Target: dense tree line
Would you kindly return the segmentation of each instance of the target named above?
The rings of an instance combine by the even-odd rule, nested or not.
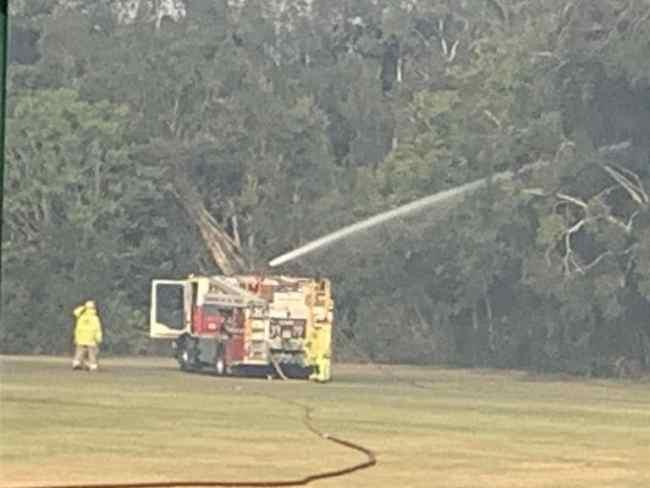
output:
[[[424,196],[503,171],[518,172],[511,182],[486,186],[451,208],[431,209],[284,266],[283,274],[328,275],[334,282],[337,304],[336,346],[339,357],[368,356],[374,360],[530,369],[588,374],[634,374],[650,366],[650,111],[650,0],[549,1],[499,0],[353,0],[288,2],[206,0],[153,4],[125,15],[120,2],[23,0],[14,4],[2,245],[2,351],[58,353],[68,349],[72,306],[87,297],[96,297],[106,323],[108,348],[115,353],[145,352],[149,280],[198,273],[265,271],[268,259],[342,226]]]

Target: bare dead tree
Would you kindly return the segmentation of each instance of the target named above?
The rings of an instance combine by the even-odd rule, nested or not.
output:
[[[556,201],[552,208],[553,213],[557,213],[561,208],[565,208],[565,218],[567,225],[556,241],[551,243],[547,248],[545,254],[547,265],[552,266],[551,254],[560,240],[562,244],[562,268],[564,276],[568,279],[575,273],[585,274],[594,268],[606,258],[633,254],[635,248],[634,244],[622,252],[616,253],[611,250],[606,250],[587,263],[583,263],[574,249],[573,242],[573,237],[588,224],[600,221],[604,221],[619,228],[627,235],[632,234],[635,219],[642,211],[647,209],[650,200],[640,177],[632,171],[615,165],[602,165],[601,168],[616,182],[597,194],[588,201],[562,192],[552,194]],[[616,215],[607,200],[607,196],[617,190],[624,191],[639,208],[626,219]]]
[[[224,274],[230,275],[245,271],[249,266],[242,254],[238,236],[234,240],[207,210],[200,196],[181,171],[177,171],[174,179],[172,192],[193,222],[198,228],[208,250],[215,263]]]

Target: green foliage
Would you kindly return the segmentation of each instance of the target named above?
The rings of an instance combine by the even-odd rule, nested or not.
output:
[[[638,1],[621,10],[614,1],[579,3],[569,9],[561,0],[542,2],[423,2],[412,10],[403,2],[315,1],[310,18],[295,1],[277,18],[268,2],[250,1],[240,12],[212,2],[189,3],[187,19],[172,25],[119,25],[109,12],[90,1],[84,10],[49,9],[41,2],[25,2],[15,23],[39,33],[37,63],[11,67],[2,259],[3,350],[43,352],[69,349],[70,309],[85,297],[94,296],[107,323],[107,349],[116,353],[145,351],[149,279],[218,272],[193,224],[172,192],[182,178],[257,270],[265,272],[268,259],[338,228],[424,196],[505,171],[527,170],[507,182],[494,183],[442,206],[405,218],[288,266],[282,273],[328,275],[334,281],[341,332],[379,361],[435,362],[590,372],[592,361],[624,356],[649,366],[650,252],[648,231],[648,132],[647,5]]]
[[[93,104],[82,101],[74,90],[62,89],[17,93],[13,112],[8,120],[7,187],[10,191],[6,200],[5,239],[3,246],[3,299],[8,335],[25,337],[25,341],[11,340],[3,347],[44,352],[62,351],[68,349],[73,305],[92,296],[100,303],[118,289],[134,289],[130,274],[149,250],[128,233],[135,225],[142,225],[139,202],[148,197],[155,202],[159,198],[151,192],[151,182],[143,175],[144,171],[130,160],[123,139],[128,112],[126,107],[103,102]],[[13,299],[20,296],[30,304],[25,307],[15,307]],[[20,313],[20,320],[13,313]]]
[[[542,246],[546,247],[554,243],[563,236],[566,229],[563,218],[559,215],[555,214],[551,214],[542,218],[539,225],[537,242]]]

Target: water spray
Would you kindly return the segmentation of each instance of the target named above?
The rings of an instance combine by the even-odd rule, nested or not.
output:
[[[349,236],[371,228],[399,217],[405,216],[465,194],[486,186],[491,182],[498,182],[512,179],[517,175],[549,164],[547,161],[542,161],[525,166],[516,172],[508,171],[496,173],[490,177],[479,179],[417,200],[399,207],[379,214],[354,224],[349,225],[315,240],[275,258],[268,263],[272,267],[278,266],[332,244]]]

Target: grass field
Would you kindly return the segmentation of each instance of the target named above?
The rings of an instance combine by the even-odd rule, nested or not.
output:
[[[180,373],[171,359],[105,359],[98,374],[70,371],[68,360],[59,358],[2,357],[0,472],[3,487],[65,483],[124,482],[179,479],[264,480],[294,478],[363,461],[363,456],[314,436],[303,427],[301,408],[262,395],[283,396],[314,407],[314,422],[322,430],[371,448],[379,458],[377,466],[341,478],[313,483],[323,487],[473,487],[650,488],[650,382],[563,381],[511,372],[446,370],[408,367],[390,368],[397,376],[431,388],[418,388],[382,375],[371,366],[335,365],[335,380],[328,384],[225,378]]]

